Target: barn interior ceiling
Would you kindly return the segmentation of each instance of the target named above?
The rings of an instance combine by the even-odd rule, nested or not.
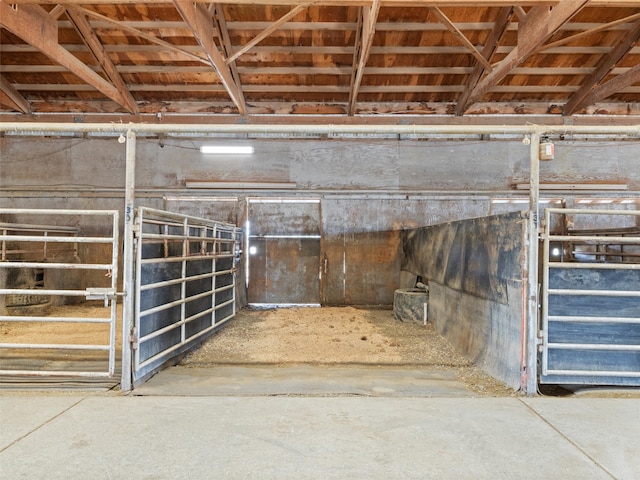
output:
[[[106,121],[196,123],[340,123],[522,123],[525,118],[560,124],[638,124],[640,115],[640,3],[636,0],[484,1],[462,0],[220,0],[216,2],[175,0],[64,0],[58,1],[0,0],[0,122]]]

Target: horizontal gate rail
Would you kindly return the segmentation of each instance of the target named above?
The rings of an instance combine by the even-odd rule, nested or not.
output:
[[[640,270],[640,263],[608,263],[597,263],[597,269],[625,270]],[[560,262],[554,262],[548,264],[548,268],[565,269],[590,269],[594,268],[594,263],[582,263]]]
[[[640,372],[634,371],[606,370],[598,370],[596,373],[592,370],[578,370],[570,369],[572,370],[555,369],[547,371],[547,375],[574,377],[572,376],[583,377],[595,377],[593,376],[612,378],[622,377],[623,378],[640,378]]]
[[[0,348],[25,349],[53,349],[76,350],[98,350],[107,351],[112,347],[108,345],[80,344],[31,344],[9,343],[1,343]]]
[[[133,374],[135,384],[170,359],[203,339],[235,315],[235,293],[236,261],[240,253],[241,230],[231,224],[143,207],[137,210],[135,231],[138,239],[136,254],[136,279]]]
[[[541,328],[541,343],[542,355],[541,382],[546,383],[573,383],[639,385],[640,373],[640,262],[637,257],[640,250],[640,231],[636,227],[624,228],[617,227],[610,230],[591,229],[578,231],[574,234],[544,234]],[[551,215],[591,215],[597,218],[629,217],[628,222],[637,225],[640,221],[640,210],[603,210],[547,208],[545,212],[545,226],[551,225]],[[570,251],[583,257],[583,261],[565,261],[561,258],[554,260],[550,254],[552,241],[559,252]],[[568,245],[583,245],[598,251],[564,248]],[[600,251],[611,247],[615,247],[613,251]]]
[[[548,315],[547,317],[549,321],[560,322],[575,322],[592,323],[605,322],[628,323],[640,323],[640,318],[627,317],[601,316],[564,316]]]
[[[55,236],[37,237],[25,235],[8,235],[4,234],[0,236],[0,241],[33,242],[44,243],[45,241],[48,243],[105,243],[109,244],[113,242],[113,237],[80,237],[76,236],[72,237],[59,237]]]
[[[597,296],[620,297],[640,297],[640,291],[605,290],[591,290],[569,289],[548,289],[548,295],[566,295],[589,296]]]
[[[619,345],[597,344],[590,344],[568,343],[555,343],[551,342],[547,345],[551,348],[573,349],[586,350],[599,350],[622,351],[640,351],[640,345]]]
[[[22,316],[18,317],[12,316],[0,316],[0,321],[11,322],[29,322],[33,321],[40,322],[63,323],[110,323],[112,318],[74,317],[58,317],[36,316]]]
[[[116,296],[118,261],[118,212],[113,210],[4,209],[0,209],[0,214],[20,218],[20,222],[13,223],[5,222],[0,223],[0,244],[1,252],[0,271],[4,279],[0,294],[4,296],[4,308],[7,314],[0,314],[0,321],[28,325],[49,324],[77,324],[76,333],[83,334],[83,325],[105,324],[109,329],[93,342],[63,343],[50,343],[27,341],[23,343],[8,341],[0,343],[0,349],[17,351],[50,350],[49,354],[41,354],[36,360],[13,353],[12,358],[18,358],[19,367],[11,368],[8,361],[3,362],[4,368],[0,370],[1,375],[19,376],[113,377],[115,372],[116,328]],[[30,307],[50,304],[52,300],[64,302],[61,297],[84,298],[88,300],[104,300],[106,307],[110,307],[108,315],[101,318],[74,315],[58,316],[49,316],[42,314],[29,314]],[[79,359],[80,367],[74,366],[64,369],[23,368],[25,363],[40,364],[55,364],[56,360],[65,356],[69,351],[106,352],[104,359],[99,359],[106,367],[90,367],[85,358]],[[109,285],[85,285],[81,288],[55,288],[57,282],[68,278],[60,273],[56,274],[54,281],[46,279],[56,271],[104,271]],[[103,234],[94,236],[82,235],[79,228],[62,225],[42,225],[27,222],[31,219],[44,217],[65,223],[71,219],[79,223],[85,218],[91,217],[92,222],[103,218],[108,223],[101,228],[112,232],[108,237]],[[78,247],[80,243],[85,249],[98,244],[102,253],[109,244],[111,252],[108,263],[83,262]],[[30,278],[36,271],[42,279],[34,284],[19,279]],[[17,284],[8,285],[10,275]],[[56,257],[54,262],[47,261],[52,257]],[[25,258],[36,255],[36,259]],[[18,301],[35,303],[13,303]]]

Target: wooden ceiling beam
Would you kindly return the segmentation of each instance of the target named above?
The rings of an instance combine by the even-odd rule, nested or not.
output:
[[[495,53],[500,42],[506,31],[514,12],[514,7],[503,7],[498,14],[493,28],[485,43],[482,53],[483,58],[489,61]],[[456,110],[456,115],[463,115],[462,106],[467,104],[468,98],[480,79],[485,70],[484,63],[478,63],[467,80],[464,91],[458,100]]]
[[[495,102],[475,104],[470,111],[471,116],[461,117],[450,115],[455,104],[443,102],[359,102],[356,116],[346,116],[346,102],[321,103],[312,101],[300,102],[289,102],[257,101],[248,106],[249,115],[242,120],[247,123],[276,123],[285,124],[299,121],[291,115],[304,114],[304,122],[328,124],[420,124],[462,124],[467,125],[510,124],[519,125],[533,123],[551,125],[564,124],[568,119],[559,115],[560,107],[556,104],[548,102]],[[149,101],[140,106],[140,115],[118,115],[118,121],[125,123],[155,123],[159,121],[157,112],[162,109],[163,115],[161,121],[176,124],[210,123],[215,124],[238,123],[238,115],[231,111],[228,102]],[[78,119],[86,123],[106,123],[113,122],[115,110],[112,103],[107,105],[99,101],[74,101],[64,100],[49,102],[32,101],[32,111],[39,113],[38,121],[60,123],[69,122],[69,116],[59,112],[73,112]],[[640,117],[640,106],[636,103],[601,103],[585,108],[582,115],[571,119],[571,125],[609,125],[611,121],[608,115],[616,115],[616,125],[637,125]],[[15,122],[33,121],[32,117],[7,111],[0,113],[0,121]]]
[[[188,51],[140,30],[126,25],[126,22],[119,22],[96,12],[82,7],[74,7],[79,11],[83,12],[85,15],[97,18],[110,24],[121,30],[140,37],[161,47],[186,56],[188,58],[210,65],[210,63],[208,59]],[[145,46],[139,46],[135,47],[130,47],[132,51],[139,49],[143,50]]]
[[[227,24],[222,5],[218,4],[211,4],[210,9],[209,10],[212,16],[214,24],[214,28],[221,42],[221,47],[225,58],[229,58],[233,53],[233,48],[228,29]],[[238,88],[242,91],[242,87],[238,70],[236,63],[234,62],[229,63],[231,74]]]
[[[640,82],[640,65],[636,65],[625,73],[617,76],[606,82],[594,88],[590,92],[578,106],[575,111],[581,110],[589,106],[599,102],[614,94],[619,92],[623,89],[631,86]]]
[[[356,46],[354,56],[354,65],[350,85],[348,107],[348,115],[354,115],[356,103],[365,67],[369,57],[375,32],[375,28],[380,7],[380,0],[375,0],[370,7],[362,7],[361,12],[361,19],[359,22],[359,34],[356,39]]]
[[[585,106],[589,104],[584,101],[591,101],[588,98],[592,90],[608,75],[611,70],[627,53],[636,43],[640,38],[640,20],[635,23],[631,31],[623,36],[613,49],[608,55],[604,55],[598,63],[594,72],[582,82],[579,90],[571,96],[565,105],[563,111],[563,115],[571,115]],[[606,95],[611,95],[614,91]]]
[[[437,7],[432,7],[431,10],[439,20],[469,51],[476,59],[479,63],[483,65],[486,70],[491,71],[492,67],[487,59],[466,37],[446,15]]]
[[[280,18],[260,33],[236,52],[229,58],[227,58],[226,63],[229,64],[248,51],[281,27],[282,25],[286,23],[308,7],[307,5],[298,5],[290,10],[289,12]]]
[[[206,7],[201,4],[195,4],[189,0],[174,0],[174,5],[193,33],[198,42],[204,50],[217,74],[232,100],[238,109],[239,113],[243,115],[246,113],[246,105],[244,96],[238,85],[233,78],[231,71],[218,49],[213,39],[214,35],[213,21],[207,12]]]
[[[66,11],[68,17],[74,25],[78,33],[97,61],[103,71],[112,83],[118,90],[125,101],[127,110],[135,114],[139,111],[135,100],[127,88],[127,86],[108,55],[104,50],[102,44],[90,25],[85,15],[72,7],[68,7]]]
[[[299,66],[283,67],[241,66],[236,68],[239,74],[254,75],[351,75],[353,71],[352,67],[346,66],[311,67]],[[368,76],[377,75],[391,76],[404,75],[471,75],[474,71],[474,67],[448,67],[444,66],[430,67],[416,67],[405,66],[401,67],[367,67],[366,71]],[[543,76],[570,75],[590,75],[596,68],[589,67],[517,67],[512,70],[511,75]],[[126,65],[117,67],[118,72],[122,74],[168,74],[176,72],[176,65]],[[67,71],[64,67],[57,65],[19,65],[3,65],[1,69],[3,73],[58,73]],[[210,66],[179,66],[180,73],[186,74],[207,73],[211,72]],[[619,75],[627,72],[631,67],[616,67],[611,69],[610,74]]]
[[[535,52],[538,53],[546,51],[550,49],[576,40],[586,36],[601,32],[626,23],[630,23],[640,19],[640,13],[639,13],[618,20],[603,24],[593,28],[558,40],[544,45]]]
[[[2,0],[0,4],[0,25],[19,37],[27,43],[37,48],[55,62],[65,67],[94,88],[132,113],[127,106],[128,102],[117,88],[95,72],[58,44],[58,32],[56,20],[38,5],[21,5],[13,8]]]
[[[533,7],[529,10],[525,19],[518,25],[518,39],[516,47],[489,73],[478,83],[469,95],[466,102],[458,107],[460,112],[466,112],[470,105],[482,99],[487,92],[501,81],[517,66],[524,61],[540,46],[547,40],[564,24],[587,4],[589,0],[561,0],[552,8],[541,6]]]
[[[372,46],[370,54],[383,55],[438,55],[463,54],[468,51],[462,46],[425,46]],[[257,46],[253,48],[252,53],[269,54],[273,53],[286,54],[306,54],[353,55],[354,47],[350,46]],[[545,53],[561,55],[595,55],[608,54],[612,47],[588,45],[586,46],[573,46],[555,47],[549,50],[545,49]],[[108,52],[137,53],[145,53],[150,52],[163,53],[165,48],[159,44],[155,45],[105,45],[104,49]],[[40,51],[33,46],[21,44],[16,45],[0,44],[0,53],[32,53]],[[199,45],[181,46],[175,53],[187,55],[203,64],[210,65],[207,59],[197,56],[193,52],[202,50]],[[67,51],[86,51],[84,45],[74,44],[62,44]],[[511,52],[514,47],[508,46],[498,46],[495,53],[505,55]],[[629,54],[640,55],[640,47],[636,46],[630,50]]]
[[[28,101],[22,96],[4,76],[0,75],[0,103],[22,113],[29,114],[31,113],[31,108]]]
[[[430,6],[447,7],[479,7],[518,6],[528,7],[535,6],[553,6],[563,0],[383,0],[382,7],[426,7]],[[326,6],[371,6],[374,0],[215,0],[221,4],[256,5],[275,5],[279,6],[286,5],[309,5],[314,4]],[[175,0],[11,0],[11,4],[49,4],[82,5],[91,4],[102,5],[161,4],[170,4]],[[637,0],[591,0],[590,5],[594,6],[617,7],[637,7]],[[194,0],[194,3],[204,3],[209,4],[211,0]]]

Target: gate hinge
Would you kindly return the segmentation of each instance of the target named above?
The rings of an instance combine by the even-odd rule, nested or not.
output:
[[[131,333],[129,337],[129,341],[131,345],[133,350],[137,349],[138,345],[138,340],[137,331],[134,329]]]

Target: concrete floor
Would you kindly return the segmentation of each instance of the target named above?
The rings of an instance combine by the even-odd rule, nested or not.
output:
[[[640,479],[640,398],[560,398],[476,397],[443,371],[427,373],[408,370],[401,375],[380,371],[351,370],[323,372],[299,366],[285,373],[279,368],[248,372],[238,366],[215,370],[174,368],[164,371],[132,395],[93,392],[64,394],[6,391],[0,397],[0,478],[7,479],[426,479]]]

